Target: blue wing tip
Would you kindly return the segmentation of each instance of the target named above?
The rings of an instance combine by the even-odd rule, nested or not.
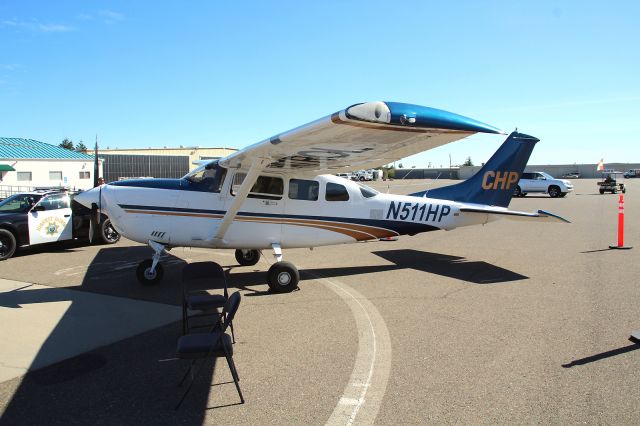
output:
[[[434,108],[417,105],[394,102],[385,102],[391,113],[391,122],[395,124],[402,124],[407,117],[411,117],[415,118],[415,127],[426,127],[484,133],[499,134],[508,134],[504,131],[495,127],[465,116]]]

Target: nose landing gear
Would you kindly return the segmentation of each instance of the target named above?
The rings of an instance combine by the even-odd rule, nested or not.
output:
[[[136,275],[139,282],[144,285],[154,285],[161,281],[163,274],[163,267],[159,262],[162,255],[165,251],[165,245],[149,240],[148,244],[154,251],[152,259],[147,259],[139,263],[139,264],[136,270]]]

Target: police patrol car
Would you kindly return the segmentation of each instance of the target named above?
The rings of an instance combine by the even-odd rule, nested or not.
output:
[[[61,241],[90,236],[91,210],[74,201],[72,195],[64,191],[58,190],[41,190],[13,195],[0,203],[0,260],[8,259],[14,254],[17,247]],[[97,239],[109,244],[117,242],[121,237],[114,228],[106,215],[102,214],[101,219],[97,225]]]

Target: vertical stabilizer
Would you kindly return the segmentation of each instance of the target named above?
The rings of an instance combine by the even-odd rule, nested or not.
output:
[[[466,181],[452,185],[411,194],[415,196],[456,201],[503,207],[507,207],[513,195],[516,186],[528,161],[534,147],[540,139],[521,133],[513,132],[484,166],[474,175]]]

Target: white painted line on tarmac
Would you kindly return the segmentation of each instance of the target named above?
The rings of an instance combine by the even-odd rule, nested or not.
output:
[[[391,366],[391,354],[392,350],[390,336],[385,322],[378,310],[368,299],[351,287],[339,281],[320,277],[314,274],[310,274],[333,291],[350,307],[358,329],[358,348],[353,370],[348,383],[326,425],[353,425],[356,421],[360,424],[373,424],[377,415],[386,389]]]

